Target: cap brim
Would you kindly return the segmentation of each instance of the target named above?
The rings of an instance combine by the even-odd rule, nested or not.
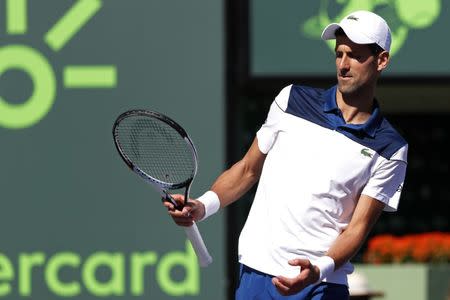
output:
[[[345,24],[331,23],[326,27],[322,33],[322,39],[325,40],[329,40],[334,39],[336,38],[335,33],[337,29],[342,28],[342,29],[350,40],[355,43],[358,44],[370,44],[374,42],[369,38],[360,32],[354,29],[356,28],[352,27],[349,27]]]
[[[335,23],[330,23],[323,31],[321,37],[324,40],[329,40],[334,39],[336,38],[335,33],[335,31],[341,27],[339,24]]]

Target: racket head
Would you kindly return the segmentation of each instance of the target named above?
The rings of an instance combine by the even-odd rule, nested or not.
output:
[[[127,111],[118,116],[113,126],[113,137],[115,145],[121,157],[130,168],[139,175],[164,190],[168,190],[179,189],[185,187],[189,187],[196,174],[198,162],[197,153],[196,149],[192,141],[186,132],[177,122],[165,115],[158,112],[139,109]]]

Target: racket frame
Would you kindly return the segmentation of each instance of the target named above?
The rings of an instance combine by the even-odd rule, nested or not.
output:
[[[170,118],[158,112],[139,109],[127,111],[121,114],[116,120],[113,127],[113,135],[116,148],[127,165],[143,179],[151,184],[156,188],[160,190],[160,194],[168,201],[172,202],[178,209],[181,209],[187,202],[189,198],[191,184],[196,175],[198,167],[198,158],[197,151],[192,141],[185,130],[180,125]],[[118,125],[124,119],[131,116],[137,116],[135,115],[148,116],[158,119],[170,126],[178,132],[192,151],[191,152],[194,163],[194,168],[190,178],[183,182],[179,183],[167,183],[152,177],[143,171],[131,161],[123,151],[119,141],[116,129]],[[168,190],[174,190],[181,189],[185,188],[185,202],[181,207],[169,196]]]
[[[153,186],[160,194],[164,201],[169,201],[174,205],[177,210],[181,210],[188,201],[190,192],[190,188],[198,168],[198,158],[197,151],[192,141],[185,130],[176,122],[165,115],[158,112],[141,109],[133,109],[125,112],[118,116],[114,123],[112,132],[115,146],[120,155],[123,160],[131,170]],[[152,177],[143,171],[131,161],[121,148],[116,128],[117,128],[122,120],[131,116],[135,116],[137,115],[150,117],[158,119],[170,126],[178,132],[190,148],[193,160],[194,160],[194,168],[190,178],[180,183],[167,183]],[[185,228],[186,233],[192,244],[199,258],[200,266],[205,267],[212,262],[212,258],[211,258],[195,223],[191,226]],[[171,190],[181,189],[185,187],[184,197],[185,201],[181,206],[171,197],[168,191]]]

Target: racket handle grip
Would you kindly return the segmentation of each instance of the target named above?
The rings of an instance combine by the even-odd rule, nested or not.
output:
[[[190,241],[193,248],[197,256],[199,263],[200,267],[205,267],[209,265],[212,261],[212,258],[209,253],[207,249],[200,233],[196,224],[195,222],[192,226],[186,227],[185,226],[185,231],[187,236]]]

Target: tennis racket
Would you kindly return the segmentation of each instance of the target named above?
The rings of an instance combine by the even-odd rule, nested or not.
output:
[[[116,147],[121,157],[129,168],[154,187],[166,201],[171,201],[178,210],[183,208],[170,196],[169,191],[184,188],[185,204],[188,200],[191,185],[197,171],[197,154],[194,144],[182,127],[170,118],[160,113],[144,110],[131,110],[121,114],[116,120],[113,127],[113,136]],[[193,225],[185,228],[186,233],[198,258],[200,266],[205,267],[211,263],[212,259],[206,247],[195,222]]]

